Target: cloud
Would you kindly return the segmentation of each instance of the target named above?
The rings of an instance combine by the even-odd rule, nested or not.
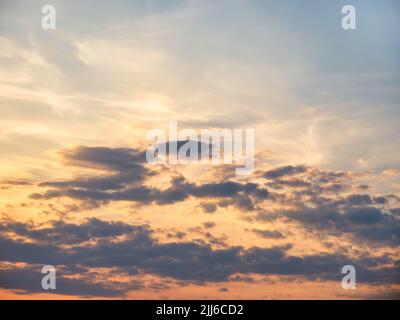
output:
[[[383,220],[384,219],[384,215],[381,211],[376,208],[370,207],[365,207],[363,208],[356,208],[348,210],[345,214],[345,218],[351,222],[353,222],[356,224],[364,224],[369,225],[373,224],[373,225],[377,224]]]
[[[11,232],[31,240],[55,244],[79,244],[88,240],[112,237],[114,237],[135,231],[135,227],[119,222],[108,222],[100,220],[96,218],[90,218],[79,225],[63,222],[65,221],[59,220],[50,222],[49,226],[38,228],[31,224],[25,224],[12,221],[4,222],[0,224],[0,231],[5,232]]]
[[[349,195],[347,198],[349,204],[354,205],[368,205],[372,203],[372,198],[368,195]]]
[[[6,179],[4,180],[0,180],[0,184],[16,186],[28,186],[33,184],[33,182],[32,181],[17,179]]]
[[[209,203],[201,202],[200,205],[202,209],[205,213],[215,213],[213,212],[217,211],[218,207],[215,203]]]
[[[142,182],[147,177],[155,174],[143,165],[146,163],[145,152],[134,149],[126,148],[92,147],[81,146],[74,149],[62,152],[63,160],[66,164],[76,166],[100,170],[103,174],[88,178],[84,178],[80,177],[73,180],[63,181],[44,182],[38,185],[44,187],[48,187],[65,190],[73,188],[72,190],[90,191],[98,190],[102,191],[109,190],[119,190]],[[46,197],[51,197],[53,193],[49,193]],[[41,197],[39,195],[35,195],[36,199]]]
[[[290,254],[291,245],[263,248],[254,247],[246,248],[238,246],[215,249],[205,243],[181,242],[160,243],[153,235],[153,231],[146,225],[133,226],[115,222],[95,221],[94,225],[100,225],[101,235],[106,237],[99,239],[86,224],[69,224],[67,228],[56,230],[56,226],[46,228],[44,232],[48,235],[39,237],[33,234],[26,234],[25,230],[33,227],[31,226],[10,230],[15,233],[35,241],[35,244],[24,241],[16,241],[5,237],[3,232],[0,238],[0,246],[7,249],[0,252],[0,262],[22,262],[30,264],[51,264],[62,269],[78,267],[87,270],[94,268],[112,268],[115,275],[121,273],[130,275],[151,274],[182,281],[199,283],[227,281],[236,274],[249,275],[253,274],[287,276],[294,276],[309,279],[336,280],[341,279],[340,267],[350,262],[357,267],[357,281],[369,283],[399,283],[399,266],[387,257],[361,258],[347,257],[342,254],[328,254],[324,253],[300,256]],[[66,238],[82,235],[83,239],[91,238],[96,243],[84,246],[77,245],[67,249],[59,243],[58,238],[53,239],[51,235],[56,233],[62,234]],[[13,288],[11,281],[16,281],[15,288],[32,291],[31,283],[28,278],[26,285],[12,276],[7,282],[2,281],[1,287]],[[88,286],[82,294],[96,295],[102,288]],[[115,232],[116,226],[118,230],[122,227],[125,233],[123,238],[117,239],[120,232]],[[90,274],[83,273],[89,283],[93,281]],[[386,266],[378,269],[376,267],[379,260]],[[116,294],[123,294],[117,285]],[[110,231],[115,233],[110,237]],[[74,293],[79,293],[79,287]],[[113,287],[107,286],[107,290]]]
[[[210,229],[215,227],[217,225],[213,222],[204,222],[203,225],[205,229]]]
[[[144,151],[139,151],[135,149],[127,148],[94,147],[81,146],[75,149],[64,151],[64,158],[67,163],[80,166],[86,166],[90,167],[97,166],[100,168],[110,169],[119,172],[124,171],[137,170],[139,163],[144,163],[146,160]]]
[[[303,173],[307,171],[307,167],[302,165],[297,166],[287,165],[289,166],[285,166],[270,170],[264,173],[263,176],[268,179],[273,179],[280,178],[286,176],[291,176]]]
[[[48,188],[45,192],[30,195],[31,199],[51,199],[59,197],[67,197],[85,202],[102,204],[107,202],[120,201],[159,205],[175,204],[191,198],[200,200],[200,207],[204,212],[213,213],[220,207],[232,206],[245,214],[254,213],[259,222],[278,220],[285,223],[296,223],[295,228],[301,228],[311,232],[317,231],[324,237],[332,235],[336,237],[348,236],[353,243],[361,242],[373,246],[397,247],[400,243],[399,233],[400,223],[395,208],[385,208],[399,200],[388,195],[348,194],[347,190],[353,190],[352,174],[345,172],[324,171],[304,166],[287,166],[269,170],[262,175],[264,182],[218,180],[206,183],[194,183],[181,176],[174,176],[165,188],[149,187],[145,182],[156,173],[146,167],[143,151],[128,148],[81,147],[63,152],[63,160],[68,165],[95,168],[98,174],[61,181],[42,182],[39,187]],[[240,274],[245,276],[258,275],[290,276],[312,280],[341,280],[340,267],[349,263],[356,266],[358,281],[373,284],[397,283],[399,274],[398,266],[390,256],[371,257],[366,253],[359,257],[347,256],[345,252],[315,253],[300,256],[291,253],[290,237],[277,230],[258,228],[246,229],[265,239],[287,240],[288,245],[263,248],[255,247],[229,246],[224,238],[215,237],[206,230],[214,227],[213,223],[205,223],[199,232],[201,239],[189,241],[188,233],[178,232],[166,234],[169,242],[160,242],[149,225],[135,225],[92,218],[77,224],[54,220],[42,225],[4,220],[0,226],[1,231],[0,246],[6,248],[0,252],[0,261],[58,265],[64,268],[111,269],[115,272],[133,277],[140,275],[154,275],[189,283],[225,282]],[[99,290],[111,296],[108,286],[93,287],[93,295]],[[125,295],[129,287],[117,286],[116,295]],[[270,204],[283,204],[271,213],[266,210]],[[88,292],[93,284],[88,270]],[[376,265],[380,259],[382,266]]]
[[[100,170],[112,171],[116,173],[103,177],[94,176],[83,178],[77,178],[69,181],[45,182],[39,186],[51,188],[43,193],[30,194],[32,199],[50,199],[58,197],[67,197],[91,203],[105,203],[115,201],[126,201],[147,204],[165,205],[178,203],[190,198],[201,199],[214,199],[215,202],[201,202],[200,207],[207,213],[215,212],[220,207],[232,206],[244,212],[249,212],[264,209],[264,201],[274,202],[292,206],[291,210],[281,210],[279,215],[298,222],[307,229],[322,229],[328,234],[333,231],[351,235],[356,238],[372,242],[376,244],[394,246],[399,243],[399,221],[396,215],[381,210],[380,206],[389,203],[389,196],[372,196],[368,194],[341,194],[347,189],[351,189],[352,175],[346,172],[323,171],[305,166],[291,166],[279,167],[266,172],[263,176],[274,181],[267,182],[266,186],[282,192],[276,193],[254,182],[218,181],[210,183],[191,183],[182,176],[173,178],[167,188],[161,189],[145,186],[145,179],[153,175],[144,165],[144,151],[126,148],[88,147],[80,147],[63,152],[65,162],[73,165],[94,167]],[[265,232],[263,236],[280,237],[277,234],[273,235]],[[301,173],[302,178],[297,177]]]
[[[294,178],[296,179],[287,180],[289,179],[284,180],[280,179],[275,179],[272,181],[265,184],[268,187],[276,189],[282,189],[286,187],[293,188],[301,188],[305,189],[306,188],[310,188],[314,185],[310,182],[305,180],[299,179]]]
[[[80,147],[63,153],[66,164],[87,167],[116,172],[115,174],[83,178],[78,177],[74,180],[45,182],[39,184],[40,187],[51,188],[43,193],[34,193],[30,195],[30,199],[50,199],[60,197],[67,197],[84,201],[106,202],[113,201],[131,201],[143,204],[157,203],[161,205],[177,203],[185,200],[190,197],[201,198],[231,198],[240,207],[254,210],[254,200],[268,199],[269,191],[256,183],[241,183],[232,181],[198,184],[188,182],[183,178],[173,179],[170,187],[163,190],[142,185],[146,178],[156,174],[144,166],[144,156],[145,152],[126,148],[88,147]]]
[[[278,231],[263,230],[255,229],[250,230],[263,238],[270,239],[284,239],[285,237],[282,233]]]
[[[160,150],[165,150],[164,156],[169,156],[171,147],[178,153],[178,155],[180,151],[182,154],[181,147],[186,147],[182,150],[186,151],[184,155],[185,159],[189,159],[193,158],[194,161],[198,161],[204,157],[207,159],[211,159],[212,156],[221,152],[218,147],[208,143],[202,141],[192,140],[180,140],[176,141],[170,141],[157,144],[153,147],[155,151],[155,156],[163,156],[160,154]],[[190,152],[194,149],[195,153],[192,156]],[[198,157],[194,157],[195,154]]]
[[[309,230],[316,230],[323,231],[327,234],[334,234],[338,237],[338,232],[341,234],[348,234],[363,241],[367,241],[371,244],[378,245],[386,245],[396,247],[400,244],[400,237],[399,233],[400,227],[400,220],[395,216],[384,212],[374,207],[346,207],[341,209],[333,206],[326,206],[324,207],[310,208],[304,207],[293,210],[283,211],[279,212],[279,216],[283,216],[293,221],[299,222],[305,228]]]
[[[123,284],[112,281],[93,281],[96,279],[95,274],[91,275],[81,270],[80,278],[74,278],[68,277],[64,274],[62,269],[56,269],[56,289],[48,291],[41,288],[41,281],[44,275],[41,272],[41,265],[35,265],[37,266],[19,267],[8,269],[0,269],[0,289],[18,290],[21,294],[44,293],[52,293],[62,295],[69,295],[83,297],[118,297],[125,296],[128,291],[140,289],[142,287],[139,282],[132,282],[128,284]]]

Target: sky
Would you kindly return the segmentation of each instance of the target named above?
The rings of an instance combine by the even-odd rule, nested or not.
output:
[[[400,139],[398,127],[400,116],[400,2],[393,0],[336,1],[186,0],[50,1],[0,0],[0,299],[400,299]],[[152,129],[168,130],[169,121],[177,121],[179,128],[255,129],[255,171],[249,176],[237,176],[233,165],[147,164],[145,154],[150,143],[145,136]],[[41,287],[42,265],[53,265],[57,271],[57,288],[48,292]],[[357,272],[357,290],[346,290],[341,287],[343,265],[353,265]],[[356,8],[356,30],[343,30],[341,8],[349,3]],[[56,8],[56,30],[42,29],[42,7],[48,3]]]

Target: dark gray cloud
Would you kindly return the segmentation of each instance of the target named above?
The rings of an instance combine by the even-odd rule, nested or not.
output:
[[[304,180],[295,178],[290,180],[275,179],[272,181],[265,184],[268,188],[269,187],[276,189],[282,189],[287,187],[292,188],[312,188],[313,184],[309,181]]]
[[[6,237],[2,234],[0,237],[0,261],[21,262],[25,262],[31,264],[66,264],[69,262],[67,256],[64,256],[62,250],[58,246],[49,244],[41,243],[33,243],[23,242],[12,240]],[[45,263],[50,260],[51,262]]]
[[[101,192],[107,191],[124,190],[131,188],[136,185],[141,184],[146,177],[156,174],[144,166],[146,160],[144,151],[126,148],[90,147],[82,146],[62,153],[65,164],[90,168],[99,170],[99,174],[89,177],[77,177],[76,179],[64,181],[53,181],[40,183],[39,186],[49,188],[54,188],[43,194],[34,194],[30,197],[34,199],[46,199],[61,196],[69,196],[80,198],[90,198],[91,194],[93,198],[104,198]]]
[[[389,201],[386,197],[380,196],[375,196],[377,197],[373,197],[373,199],[376,204],[380,204],[383,205],[388,203]]]
[[[145,151],[128,148],[93,147],[82,146],[71,150],[63,152],[64,159],[69,165],[86,166],[90,168],[96,167],[99,168],[112,170],[118,172],[122,172],[136,170],[140,167],[139,164],[146,162]]]
[[[286,176],[291,176],[305,172],[309,169],[305,166],[301,165],[296,166],[288,165],[271,170],[264,173],[263,176],[268,179],[273,179],[280,178]]]
[[[118,234],[114,229],[117,225],[119,231],[122,226],[126,236],[118,241],[115,237],[104,237],[97,240],[91,229],[84,224],[66,228],[56,231],[56,226],[45,229],[49,236],[40,236],[41,241],[33,234],[30,239],[37,240],[33,243],[12,240],[5,237],[3,232],[0,238],[0,247],[7,250],[0,250],[0,262],[24,262],[30,264],[51,264],[62,269],[81,268],[87,270],[94,267],[111,268],[116,272],[121,272],[132,275],[145,274],[153,274],[178,280],[198,283],[227,281],[237,274],[249,274],[298,276],[308,279],[334,280],[341,281],[340,267],[349,263],[357,267],[357,278],[359,282],[376,283],[399,283],[399,264],[390,265],[389,257],[382,257],[380,263],[384,263],[385,267],[377,270],[377,258],[349,258],[341,254],[317,254],[305,256],[295,256],[288,253],[290,245],[266,248],[225,247],[221,249],[214,249],[209,244],[195,242],[161,243],[155,238],[151,229],[146,225],[132,226],[114,222],[97,222],[101,227]],[[77,234],[86,234],[83,238],[91,237],[97,243],[85,246],[74,246],[67,249],[58,244],[58,239],[52,240],[51,235],[61,231],[67,239],[71,234],[75,236],[79,228],[83,229]],[[96,295],[103,290],[102,295],[113,295],[106,290],[112,290],[113,285],[92,287],[94,280],[84,272],[86,289],[82,289],[82,294]],[[14,288],[25,290],[33,290],[31,281],[26,278],[26,285],[11,274],[7,280],[1,280],[1,287],[13,288],[12,280],[16,282]],[[64,283],[76,289],[67,290],[65,294],[77,294],[80,290],[77,283]],[[25,237],[31,236],[24,231],[33,227],[30,225],[24,228],[10,230]],[[121,288],[116,285],[116,295],[122,295]]]
[[[176,141],[170,141],[163,143],[156,144],[153,148],[155,157],[159,156],[160,150],[165,150],[165,156],[169,155],[171,149],[181,153],[185,152],[185,157],[187,158],[191,157],[195,159],[195,161],[199,160],[203,157],[210,159],[212,155],[222,151],[217,148],[217,147],[207,143],[201,141],[193,140],[180,140]],[[195,152],[192,156],[190,152],[193,150]],[[195,157],[193,156],[198,155]]]
[[[351,175],[347,172],[337,171],[329,171],[319,170],[314,168],[309,172],[311,179],[314,183],[322,184],[333,183],[340,183],[344,181],[345,180],[351,179]]]
[[[6,179],[4,180],[0,180],[0,184],[15,186],[23,186],[32,185],[33,183],[33,182],[28,180],[14,179]]]
[[[221,182],[201,184],[200,185],[187,182],[183,179],[176,179],[173,183],[171,188],[166,190],[169,193],[174,191],[173,195],[179,195],[183,199],[189,196],[200,198],[208,198],[223,199],[227,200],[226,205],[233,205],[244,210],[252,210],[256,209],[256,203],[258,203],[269,198],[270,192],[258,184],[254,183],[241,183],[229,181],[227,182]],[[216,211],[217,207],[215,203],[209,204],[211,203],[206,204],[202,203],[201,206],[204,207],[205,211],[209,213]],[[165,195],[165,191],[160,193],[161,200]]]
[[[285,237],[281,232],[277,231],[264,230],[256,229],[252,229],[251,231],[260,236],[267,239],[284,239]]]
[[[127,291],[140,289],[143,286],[138,282],[133,282],[126,284],[122,284],[111,281],[103,281],[105,282],[93,281],[96,279],[95,274],[92,275],[81,269],[80,279],[76,278],[66,277],[62,268],[56,269],[56,289],[52,290],[44,290],[41,286],[41,281],[44,275],[41,272],[42,265],[35,265],[37,266],[20,267],[9,269],[0,269],[0,289],[18,290],[21,294],[44,293],[52,293],[60,295],[68,295],[84,297],[120,297],[126,295]]]
[[[30,195],[30,199],[49,199],[61,197],[67,197],[83,201],[106,203],[110,201],[131,201],[143,204],[157,203],[161,205],[170,204],[186,200],[190,196],[198,198],[232,198],[239,207],[250,210],[255,208],[254,201],[266,199],[269,194],[268,190],[255,183],[241,183],[229,181],[204,184],[195,184],[187,182],[183,177],[173,179],[170,187],[163,190],[148,187],[143,185],[144,178],[156,174],[144,166],[145,152],[133,149],[121,148],[91,147],[80,147],[63,153],[66,163],[75,165],[95,168],[109,172],[100,176],[82,177],[67,181],[60,181],[44,182],[38,185],[50,189],[42,193],[35,193]],[[109,170],[114,173],[110,175]]]
[[[354,208],[347,211],[344,215],[347,220],[356,224],[372,225],[376,225],[377,224],[385,219],[385,215],[378,209],[373,207],[365,207],[363,208]],[[387,219],[391,219],[390,215]]]
[[[203,202],[199,204],[205,213],[214,213],[218,208],[217,204],[213,203],[210,202],[210,203]]]
[[[347,202],[348,201],[350,205],[369,205],[373,203],[372,199],[369,195],[365,194],[361,195],[357,194],[353,195],[349,195],[347,198]]]
[[[83,178],[78,180],[64,181],[46,182],[38,184],[41,187],[48,187],[61,189],[74,188],[84,189],[91,190],[115,190],[122,189],[127,186],[138,182],[142,180],[146,171],[142,167],[138,167],[138,169],[133,172],[128,172],[120,173],[108,176],[100,177]]]
[[[338,235],[346,233],[363,241],[368,241],[376,245],[383,245],[396,246],[400,245],[400,219],[392,214],[386,213],[375,207],[347,207],[341,208],[334,206],[327,206],[315,208],[304,207],[289,211],[281,211],[278,216],[283,216],[291,220],[299,222],[305,228],[312,230],[317,230]]]
[[[100,220],[96,218],[91,218],[79,225],[64,222],[60,220],[50,222],[50,226],[38,228],[31,224],[20,223],[12,221],[4,222],[0,224],[0,231],[5,232],[11,232],[23,237],[29,238],[30,240],[41,241],[54,244],[78,244],[93,239],[112,237],[114,237],[135,231],[135,227],[119,222],[108,222]]]
[[[211,222],[204,222],[203,224],[204,228],[209,229],[213,228],[217,225],[215,223],[210,221]]]
[[[118,201],[131,201],[145,204],[156,203],[162,205],[171,204],[185,200],[191,196],[198,198],[232,198],[232,204],[236,204],[241,207],[251,210],[254,210],[254,201],[261,201],[268,198],[269,193],[266,189],[250,183],[245,184],[233,182],[224,182],[222,183],[213,183],[200,185],[188,183],[178,185],[174,185],[164,190],[142,186],[128,188],[120,191],[109,191],[85,189],[64,189],[48,190],[42,194],[36,193],[30,195],[30,199],[50,199],[60,197],[67,197],[84,201],[97,201],[101,202]]]

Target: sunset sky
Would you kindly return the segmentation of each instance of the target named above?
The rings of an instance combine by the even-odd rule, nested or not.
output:
[[[68,0],[0,0],[0,299],[298,299],[400,299],[400,39],[400,2],[396,0],[297,1],[279,0]],[[236,176],[234,165],[178,164],[148,164],[144,155],[151,142],[146,140],[147,131],[156,128],[167,130],[171,120],[177,121],[179,128],[255,129],[255,170],[250,176]],[[42,265],[53,265],[57,272],[57,290],[46,291],[41,288]],[[357,30],[343,30],[341,8],[348,3],[357,9]],[[343,265],[353,265],[357,272],[357,290],[346,290],[341,287]],[[42,7],[48,3],[56,8],[56,30],[44,30],[41,25]]]

